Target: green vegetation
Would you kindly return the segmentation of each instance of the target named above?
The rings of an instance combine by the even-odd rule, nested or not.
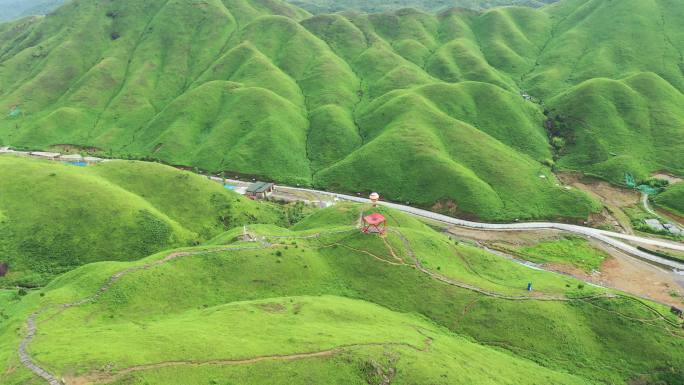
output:
[[[574,236],[567,236],[562,239],[558,240],[543,241],[533,246],[519,248],[517,251],[527,260],[540,264],[549,263],[555,263],[573,266],[581,269],[588,273],[599,270],[604,260],[610,256],[607,253],[598,249],[590,244],[586,239]]]
[[[672,211],[675,214],[683,218],[684,218],[684,183],[679,183],[671,186],[667,188],[665,192],[657,195],[654,199],[655,203],[662,207]]]
[[[0,111],[0,144],[39,149],[68,144],[114,157],[155,159],[216,172],[233,172],[276,181],[355,193],[377,191],[386,198],[461,216],[500,221],[546,218],[583,219],[601,206],[581,192],[560,187],[551,169],[579,170],[622,184],[626,171],[643,181],[655,170],[684,175],[684,113],[684,76],[681,71],[684,36],[679,21],[684,15],[684,4],[671,0],[637,1],[567,0],[542,7],[499,7],[480,12],[455,9],[433,14],[411,9],[379,14],[348,13],[314,16],[295,6],[275,0],[210,0],[199,5],[173,0],[99,2],[84,0],[68,3],[45,18],[24,19],[0,26]]]
[[[155,252],[175,247],[193,245],[209,239],[235,226],[247,223],[281,223],[281,214],[278,208],[246,200],[216,184],[196,175],[153,163],[126,161],[114,161],[84,168],[51,162],[0,155],[0,262],[9,263],[10,273],[0,280],[0,287],[19,285],[31,287],[45,284],[56,275],[84,264],[106,260],[135,260]]]
[[[342,11],[358,11],[372,13],[383,12],[407,8],[415,8],[427,11],[443,11],[452,8],[464,8],[478,10],[500,6],[513,5],[539,7],[556,1],[558,0],[391,0],[393,1],[384,0],[287,0],[293,4],[299,6],[314,14],[341,12]]]
[[[14,292],[0,292],[0,339],[0,382],[9,385],[28,383],[35,377],[18,362],[16,350],[25,332],[26,315],[42,307],[75,301],[93,295],[115,272],[128,271],[95,301],[61,310],[55,306],[40,314],[37,334],[28,347],[33,357],[50,371],[73,381],[110,381],[116,384],[271,384],[275,383],[378,384],[391,377],[391,384],[443,383],[456,384],[625,384],[635,378],[656,378],[666,384],[677,384],[677,369],[684,365],[684,339],[667,307],[622,296],[605,289],[585,286],[572,278],[531,269],[451,240],[408,216],[381,207],[392,228],[386,238],[361,234],[355,226],[363,206],[343,204],[311,214],[290,230],[269,225],[248,225],[249,232],[271,243],[235,241],[234,229],[204,246],[160,253],[136,262],[101,262],[83,266],[59,277],[43,289],[20,297]],[[527,281],[535,281],[535,292],[525,292]]]
[[[506,5],[520,5],[538,7],[558,0],[445,0],[405,0],[389,2],[385,0],[373,0],[369,1],[349,0],[338,1],[324,0],[287,0],[291,3],[313,13],[329,13],[341,11],[361,11],[370,13],[394,10],[404,8],[416,8],[428,11],[442,10],[455,7],[462,7],[477,10]],[[0,0],[0,21],[7,21],[30,15],[43,15],[48,13],[63,4],[65,0]]]

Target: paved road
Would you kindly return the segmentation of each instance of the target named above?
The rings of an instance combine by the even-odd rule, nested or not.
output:
[[[642,251],[630,245],[615,238],[631,241],[646,245],[657,246],[673,250],[684,251],[684,244],[602,230],[576,225],[548,222],[537,222],[502,224],[483,223],[464,220],[400,204],[382,202],[381,204],[412,215],[426,218],[451,225],[487,230],[510,231],[518,231],[548,229],[556,229],[583,235],[594,238],[636,257],[647,260],[659,265],[668,267],[680,272],[684,272],[684,263],[669,260]],[[311,189],[283,186],[278,186],[278,190],[285,192],[304,192],[326,197],[330,200],[342,200],[363,203],[370,203],[369,199]],[[0,153],[13,153],[28,156],[46,157],[41,153],[16,152],[6,148],[0,148]],[[228,179],[227,182],[244,185],[244,181],[233,180]],[[60,154],[49,154],[52,159],[58,158]],[[212,177],[211,179],[222,183],[221,178]]]
[[[518,231],[548,229],[555,229],[575,233],[594,238],[629,254],[678,271],[684,271],[684,263],[668,260],[642,251],[633,246],[614,238],[632,241],[647,245],[658,246],[673,250],[684,251],[684,244],[608,231],[570,224],[547,222],[514,223],[504,224],[483,223],[464,220],[404,205],[386,202],[381,202],[380,204],[406,213],[451,225],[485,230],[508,231]],[[371,203],[368,199],[347,195],[292,187],[278,186],[278,190],[287,192],[300,191],[314,193],[328,197],[332,200],[342,200],[360,203]]]
[[[645,193],[642,193],[642,203],[645,210],[649,213],[657,217],[659,217],[659,216],[656,212],[652,210],[649,204],[649,195]]]

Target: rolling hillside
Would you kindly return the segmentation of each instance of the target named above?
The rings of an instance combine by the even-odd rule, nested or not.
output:
[[[211,238],[229,228],[246,223],[280,223],[280,214],[277,208],[258,204],[240,197],[217,184],[190,173],[151,163],[119,161],[82,168],[42,161],[0,155],[0,262],[9,264],[9,273],[0,279],[0,287],[44,285],[57,275],[81,265],[99,261],[131,261],[168,248],[193,245]]]
[[[548,218],[583,219],[601,207],[581,192],[560,187],[551,171],[552,166],[592,173],[621,184],[627,171],[642,179],[656,169],[684,175],[684,115],[682,111],[684,31],[678,22],[684,14],[684,3],[672,0],[566,0],[538,9],[526,7],[495,8],[483,13],[455,9],[435,14],[412,10],[376,14],[314,15],[279,0],[212,0],[200,3],[170,0],[100,2],[80,0],[67,4],[49,16],[0,25],[0,112],[0,144],[41,149],[67,144],[99,149],[107,156],[156,158],[169,163],[196,166],[213,172],[230,171],[291,184],[307,185],[353,193],[378,190],[384,197],[458,215],[493,220]],[[531,101],[520,96],[528,91]]]
[[[655,197],[655,202],[659,205],[670,210],[680,217],[684,219],[684,183],[679,183],[674,185],[667,188],[665,192],[660,194]]]
[[[569,277],[531,269],[473,247],[455,242],[408,216],[382,208],[391,228],[387,238],[363,234],[355,227],[360,212],[370,207],[342,204],[313,214],[290,230],[270,225],[251,225],[248,230],[260,242],[238,242],[232,230],[197,248],[163,252],[135,262],[103,262],[87,265],[59,277],[41,291],[30,293],[21,299],[5,291],[0,322],[0,382],[9,385],[30,383],[37,378],[18,362],[17,347],[25,340],[31,359],[69,385],[98,383],[163,385],[212,384],[451,384],[455,385],[548,384],[625,384],[634,381],[678,385],[684,365],[684,341],[679,321],[667,314],[669,308],[596,287],[589,287]],[[37,333],[26,340],[26,317],[37,309]],[[535,292],[524,291],[528,280],[535,283]],[[76,303],[64,309],[54,305]]]
[[[558,0],[397,0],[393,1],[381,0],[339,0],[335,1],[331,0],[287,0],[293,4],[299,6],[314,14],[329,13],[348,11],[357,11],[371,13],[383,12],[406,8],[414,8],[429,11],[440,11],[451,8],[464,8],[478,10],[501,6],[515,5],[524,6],[539,7],[556,1]]]
[[[348,0],[342,1],[318,0],[287,0],[293,4],[314,13],[329,13],[347,10],[353,10],[367,12],[389,11],[404,8],[416,8],[431,11],[441,10],[453,7],[460,7],[477,10],[506,5],[521,5],[538,7],[558,0],[449,0],[445,1],[437,0],[409,0],[388,2],[383,0],[363,1]],[[8,21],[30,15],[44,15],[54,10],[64,3],[64,0],[0,0],[0,21]]]

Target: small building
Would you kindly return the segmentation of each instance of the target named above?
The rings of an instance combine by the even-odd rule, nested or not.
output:
[[[363,217],[363,222],[364,222],[362,230],[363,233],[371,233],[383,235],[386,233],[386,218],[382,214],[378,213],[374,213],[367,216]]]
[[[248,187],[246,191],[246,195],[254,199],[265,199],[272,195],[272,194],[276,186],[272,183],[264,182],[255,182]]]

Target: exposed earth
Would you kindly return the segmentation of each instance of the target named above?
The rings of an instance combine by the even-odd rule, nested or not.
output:
[[[595,240],[589,240],[590,245],[607,253],[612,257],[605,260],[601,266],[600,270],[590,273],[567,264],[557,263],[546,263],[539,266],[544,269],[570,275],[582,280],[599,285],[613,288],[675,306],[682,306],[684,302],[684,276],[680,275],[638,259]],[[561,239],[564,233],[556,230],[545,230],[512,232],[490,231],[484,231],[459,227],[449,227],[448,232],[461,239],[472,240],[495,249],[503,245],[518,247],[534,245],[540,242]]]

